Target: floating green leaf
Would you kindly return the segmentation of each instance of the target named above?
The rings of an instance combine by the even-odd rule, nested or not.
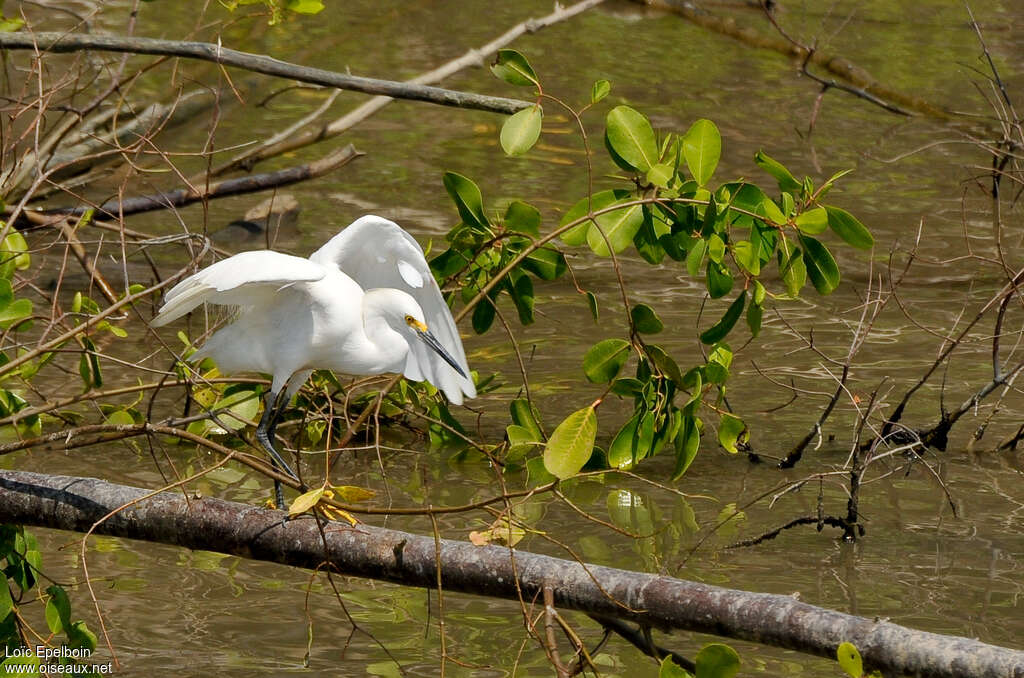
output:
[[[738,452],[737,442],[745,442],[749,435],[747,428],[743,421],[739,418],[731,414],[723,413],[718,428],[718,440],[722,447],[729,452],[734,454]]]
[[[629,106],[621,105],[611,109],[606,118],[606,137],[610,146],[620,158],[637,171],[646,172],[658,162],[658,149],[654,132],[649,121],[645,116]]]
[[[786,167],[763,152],[763,150],[759,150],[755,155],[755,163],[777,180],[780,190],[788,192],[799,193],[802,188],[802,184],[796,180],[792,174]]]
[[[517,112],[505,120],[500,133],[500,144],[508,156],[516,156],[527,152],[538,140],[542,125],[542,108],[536,104]]]
[[[571,414],[558,425],[546,445],[543,458],[545,467],[549,473],[560,479],[567,479],[579,472],[590,458],[596,437],[597,427],[597,419],[594,405],[590,405]]]
[[[655,334],[660,332],[664,329],[664,325],[654,310],[650,306],[641,303],[634,306],[631,310],[631,318],[634,326],[638,332],[646,334]]]
[[[587,234],[587,243],[598,256],[610,256],[609,243],[612,249],[617,255],[628,247],[643,223],[643,208],[641,204],[633,204],[597,216],[596,221],[599,228],[591,227]],[[629,200],[622,202],[633,202]]]
[[[538,85],[538,79],[536,74],[525,57],[517,51],[512,49],[499,49],[495,61],[490,67],[493,74],[507,83],[518,86]]]
[[[825,206],[828,224],[836,234],[846,242],[855,248],[867,250],[872,249],[874,242],[873,237],[866,227],[850,213],[838,207]]]
[[[709,120],[699,118],[690,128],[682,138],[682,145],[683,153],[688,169],[695,180],[702,186],[706,185],[712,176],[720,159],[721,149],[721,138],[717,126]]]
[[[804,258],[807,269],[807,274],[818,293],[824,295],[830,294],[838,285],[840,281],[840,272],[834,259],[825,245],[812,237],[800,236],[800,241],[804,249],[805,254]]]
[[[715,325],[701,333],[700,340],[706,344],[714,344],[720,341],[730,332],[742,313],[745,304],[746,296],[746,292],[744,289],[739,295],[730,305],[726,312],[719,321]]]
[[[470,226],[485,229],[490,225],[483,211],[482,195],[479,188],[473,181],[462,175],[449,171],[444,174],[443,183],[450,196],[455,203],[463,222]]]
[[[696,667],[695,678],[732,678],[738,673],[740,666],[740,659],[736,651],[727,645],[719,643],[710,643],[702,648],[697,654],[694,661]]]
[[[629,357],[630,353],[629,349],[630,345],[626,340],[612,338],[603,340],[590,348],[584,358],[584,371],[589,381],[596,383],[607,383],[616,376]]]
[[[593,84],[591,92],[591,103],[595,104],[601,101],[610,93],[611,85],[609,81],[605,79],[599,79]]]

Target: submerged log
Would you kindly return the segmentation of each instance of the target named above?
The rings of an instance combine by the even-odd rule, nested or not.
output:
[[[516,600],[534,600],[547,586],[553,590],[555,605],[600,617],[616,618],[666,630],[687,630],[746,640],[833,658],[841,641],[853,642],[864,657],[866,667],[891,675],[952,678],[1024,678],[1024,651],[993,646],[971,639],[924,632],[809,605],[788,596],[747,592],[655,575],[592,565],[495,546],[484,546],[364,525],[331,524],[322,537],[314,520],[300,517],[283,524],[281,512],[210,498],[186,500],[179,492],[156,493],[95,479],[0,470],[0,521],[82,532],[121,506],[126,507],[93,529],[95,533],[218,552],[306,568],[318,568],[329,562],[339,573],[432,589],[440,579],[445,590]]]

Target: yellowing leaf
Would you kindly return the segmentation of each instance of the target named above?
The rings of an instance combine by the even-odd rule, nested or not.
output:
[[[289,516],[293,516],[301,514],[309,510],[317,504],[323,496],[325,491],[325,487],[320,487],[309,491],[299,496],[294,500],[289,508]]]

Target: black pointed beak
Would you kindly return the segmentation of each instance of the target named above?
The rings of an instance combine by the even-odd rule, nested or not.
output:
[[[413,327],[420,339],[443,359],[460,375],[464,378],[468,378],[468,376],[457,362],[429,330],[423,330]]]

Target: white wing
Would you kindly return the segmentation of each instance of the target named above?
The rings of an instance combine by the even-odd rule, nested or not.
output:
[[[310,261],[322,265],[335,264],[365,290],[377,288],[394,288],[410,294],[422,308],[428,328],[468,375],[469,369],[458,330],[427,263],[422,249],[413,237],[392,221],[373,215],[367,215],[355,221],[309,257]],[[476,392],[472,380],[461,376],[428,347],[418,342],[413,342],[404,374],[412,380],[426,380],[444,392],[453,403],[461,404],[464,395],[475,398]]]
[[[310,282],[320,280],[327,273],[323,267],[309,260],[268,250],[260,250],[241,253],[215,263],[180,282],[165,294],[164,304],[150,325],[162,326],[183,316],[204,302],[216,304],[245,306],[253,304],[264,297],[267,291],[298,282]]]

